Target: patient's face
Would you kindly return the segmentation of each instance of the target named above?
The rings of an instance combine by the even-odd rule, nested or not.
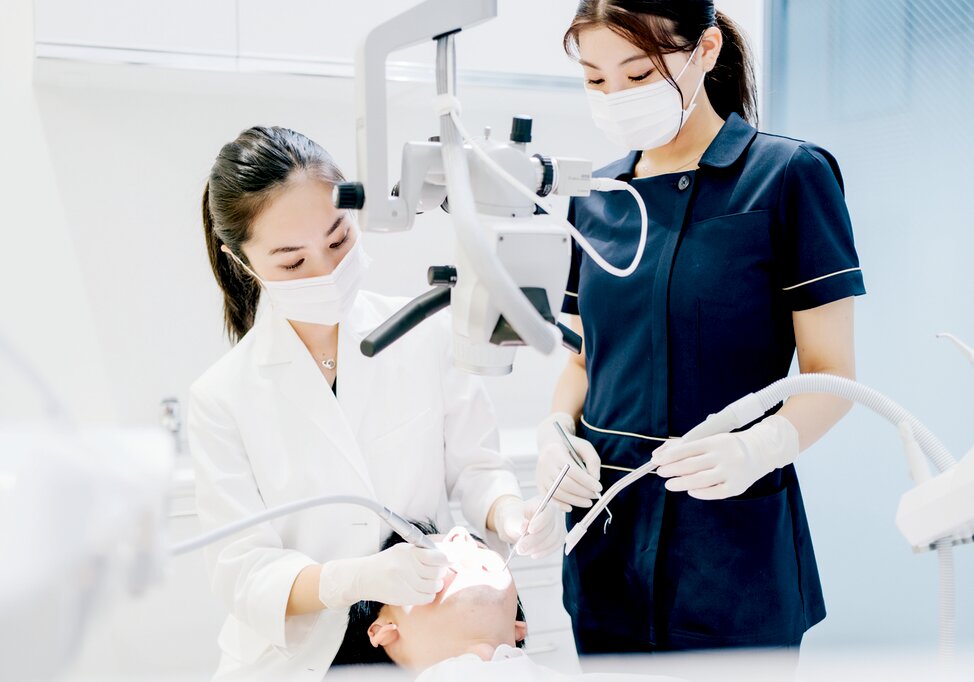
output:
[[[504,566],[504,558],[477,541],[464,528],[458,527],[443,535],[431,536],[436,545],[451,559],[450,570],[442,590],[431,604],[411,607],[385,606],[369,630],[373,644],[382,645],[391,659],[399,665],[421,669],[457,654],[457,650],[467,642],[485,642],[492,639],[511,645],[524,636],[524,624],[515,622],[517,610],[517,594],[511,574]]]

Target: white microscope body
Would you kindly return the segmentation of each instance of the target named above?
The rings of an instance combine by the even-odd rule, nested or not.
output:
[[[487,131],[482,139],[464,139],[458,127],[459,103],[455,97],[455,33],[497,16],[496,0],[428,0],[371,30],[356,56],[358,170],[361,182],[344,183],[335,188],[335,206],[359,210],[359,224],[367,231],[409,230],[417,213],[442,207],[450,212],[457,231],[458,248],[456,265],[430,268],[429,281],[438,288],[416,299],[363,342],[362,351],[369,356],[379,352],[428,316],[449,305],[453,312],[454,346],[456,366],[478,374],[499,375],[511,372],[516,345],[532,345],[545,354],[552,352],[560,340],[578,353],[581,339],[555,321],[561,305],[571,257],[571,243],[562,219],[536,212],[536,204],[499,175],[497,168],[542,198],[550,193],[584,196],[590,192],[591,162],[571,159],[551,159],[526,152],[531,138],[531,118],[515,116],[509,141],[491,140]],[[385,62],[390,52],[427,40],[437,41],[437,106],[441,135],[426,142],[408,142],[403,149],[401,179],[392,189],[387,177],[387,119]]]

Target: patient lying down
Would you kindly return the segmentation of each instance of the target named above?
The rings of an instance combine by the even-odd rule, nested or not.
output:
[[[429,605],[407,607],[361,602],[352,607],[344,641],[333,665],[389,662],[422,674],[417,679],[423,682],[462,679],[466,682],[503,677],[507,680],[565,680],[570,678],[531,661],[522,650],[527,632],[527,626],[511,573],[504,566],[504,559],[459,526],[440,536],[428,525],[418,524],[451,560],[451,570],[443,589]],[[600,679],[650,679],[644,676],[599,675]],[[402,541],[393,535],[385,543],[383,549]]]

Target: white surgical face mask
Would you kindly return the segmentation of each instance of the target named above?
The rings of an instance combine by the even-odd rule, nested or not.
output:
[[[594,122],[610,140],[630,150],[648,150],[662,146],[673,140],[686,122],[695,107],[695,100],[706,76],[704,72],[694,91],[688,106],[684,111],[680,92],[666,80],[607,94],[593,89],[586,89]],[[688,61],[673,81],[678,82],[687,69],[697,50],[695,46]]]
[[[277,281],[262,280],[234,254],[228,254],[250,274],[261,283],[275,311],[289,320],[326,325],[335,325],[345,319],[355,300],[371,261],[359,237],[334,271],[327,275],[297,279]]]

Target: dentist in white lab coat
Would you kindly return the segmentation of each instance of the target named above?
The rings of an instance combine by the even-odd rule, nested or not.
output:
[[[190,445],[196,471],[197,499],[202,526],[214,528],[289,501],[319,495],[355,495],[373,498],[405,517],[452,525],[449,500],[459,499],[464,517],[476,529],[517,545],[519,553],[540,556],[562,545],[563,520],[552,506],[520,540],[535,506],[523,501],[510,463],[500,454],[494,413],[481,381],[452,367],[448,318],[429,320],[372,360],[359,353],[359,342],[405,302],[359,290],[369,262],[350,216],[331,205],[331,186],[344,179],[330,156],[317,143],[284,128],[251,128],[222,148],[211,171],[203,199],[203,221],[211,264],[224,296],[225,324],[235,346],[192,385],[189,418]],[[313,508],[242,532],[206,550],[211,585],[230,611],[218,639],[222,657],[216,678],[320,679],[332,662],[345,634],[348,606],[363,599],[403,605],[430,603],[441,589],[448,569],[443,553],[404,544],[379,553],[379,544],[391,530],[363,507],[342,505]]]

